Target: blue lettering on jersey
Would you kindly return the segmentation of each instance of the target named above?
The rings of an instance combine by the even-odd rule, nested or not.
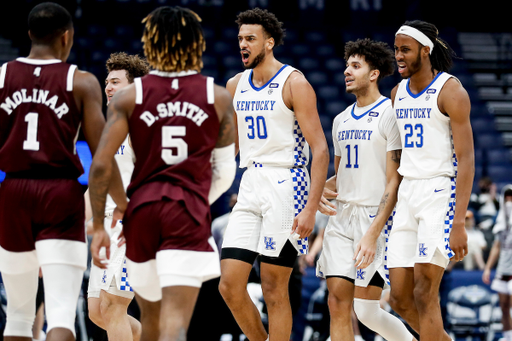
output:
[[[125,145],[121,145],[117,152],[115,153],[117,154],[124,155],[124,150],[126,146]]]
[[[405,108],[401,109],[395,109],[396,113],[396,118],[399,119],[420,119],[425,118],[430,119],[430,115],[432,108]]]
[[[272,111],[274,110],[274,106],[276,102],[275,100],[264,100],[260,101],[237,101],[236,107],[236,111],[259,111],[263,110],[268,111]]]
[[[372,130],[359,130],[355,129],[357,130],[347,130],[339,131],[338,134],[338,141],[345,140],[371,140],[371,136],[373,132]]]

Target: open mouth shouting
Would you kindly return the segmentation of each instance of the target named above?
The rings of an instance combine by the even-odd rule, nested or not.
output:
[[[245,50],[241,50],[242,63],[247,64],[249,59],[250,53],[249,51]]]

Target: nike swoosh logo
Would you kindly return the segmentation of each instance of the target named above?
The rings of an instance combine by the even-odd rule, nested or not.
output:
[[[399,102],[400,101],[404,99],[408,97],[406,96],[407,97],[399,98]]]
[[[372,218],[376,217],[376,215],[369,215],[370,218]]]
[[[435,193],[445,190],[443,189],[438,189],[440,190],[436,189],[434,191]]]
[[[278,181],[278,184],[280,184],[288,180],[289,179],[284,179],[286,180],[282,180]]]
[[[248,89],[244,90],[241,90],[241,93],[244,93],[250,90]]]
[[[348,122],[346,121],[350,120],[350,117],[349,119],[346,120],[342,123]]]

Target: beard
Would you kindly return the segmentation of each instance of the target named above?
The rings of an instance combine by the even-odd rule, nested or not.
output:
[[[409,78],[419,70],[421,69],[422,65],[421,56],[419,52],[416,59],[414,62],[413,61],[409,67],[408,65],[408,70],[407,74],[401,74],[402,78]]]
[[[261,51],[255,58],[252,62],[246,66],[244,64],[244,68],[247,69],[253,69],[259,65],[263,60],[265,57],[265,51],[263,48]]]

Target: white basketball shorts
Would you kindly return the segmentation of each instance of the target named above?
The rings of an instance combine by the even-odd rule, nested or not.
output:
[[[272,167],[258,164],[248,168],[243,174],[238,195],[238,200],[231,213],[224,237],[222,248],[239,248],[249,250],[270,257],[278,257],[287,240],[291,241],[293,246],[297,249],[298,254],[307,254],[308,248],[307,238],[296,240],[291,234],[294,218],[306,205],[310,185],[309,175],[306,168],[292,168]]]
[[[323,248],[320,257],[317,263],[317,276],[324,278],[332,276],[341,277],[346,277],[354,280],[356,286],[362,287],[366,287],[377,271],[384,281],[386,277],[384,266],[386,231],[390,227],[392,220],[390,219],[381,233],[377,241],[377,247],[374,261],[368,267],[364,269],[357,270],[353,258],[355,250],[357,244],[369,228],[376,215],[378,208],[377,206],[362,206],[336,201],[337,211],[336,216],[330,216],[324,235]]]
[[[449,235],[452,227],[455,204],[455,179],[447,177],[436,177],[436,178],[416,180],[404,178],[401,183],[398,193],[398,200],[393,224],[388,243],[388,268],[405,267],[413,267],[417,263],[430,263],[445,268],[453,254],[449,246]]]
[[[110,257],[107,269],[101,269],[93,264],[91,260],[91,267],[89,279],[88,294],[88,298],[100,298],[100,290],[103,290],[111,294],[122,297],[132,299],[134,296],[133,288],[129,284],[127,271],[126,268],[126,245],[119,247],[117,246],[119,235],[122,230],[122,223],[118,222],[113,230],[111,227],[112,218],[111,214],[107,214],[103,224],[111,237]]]

